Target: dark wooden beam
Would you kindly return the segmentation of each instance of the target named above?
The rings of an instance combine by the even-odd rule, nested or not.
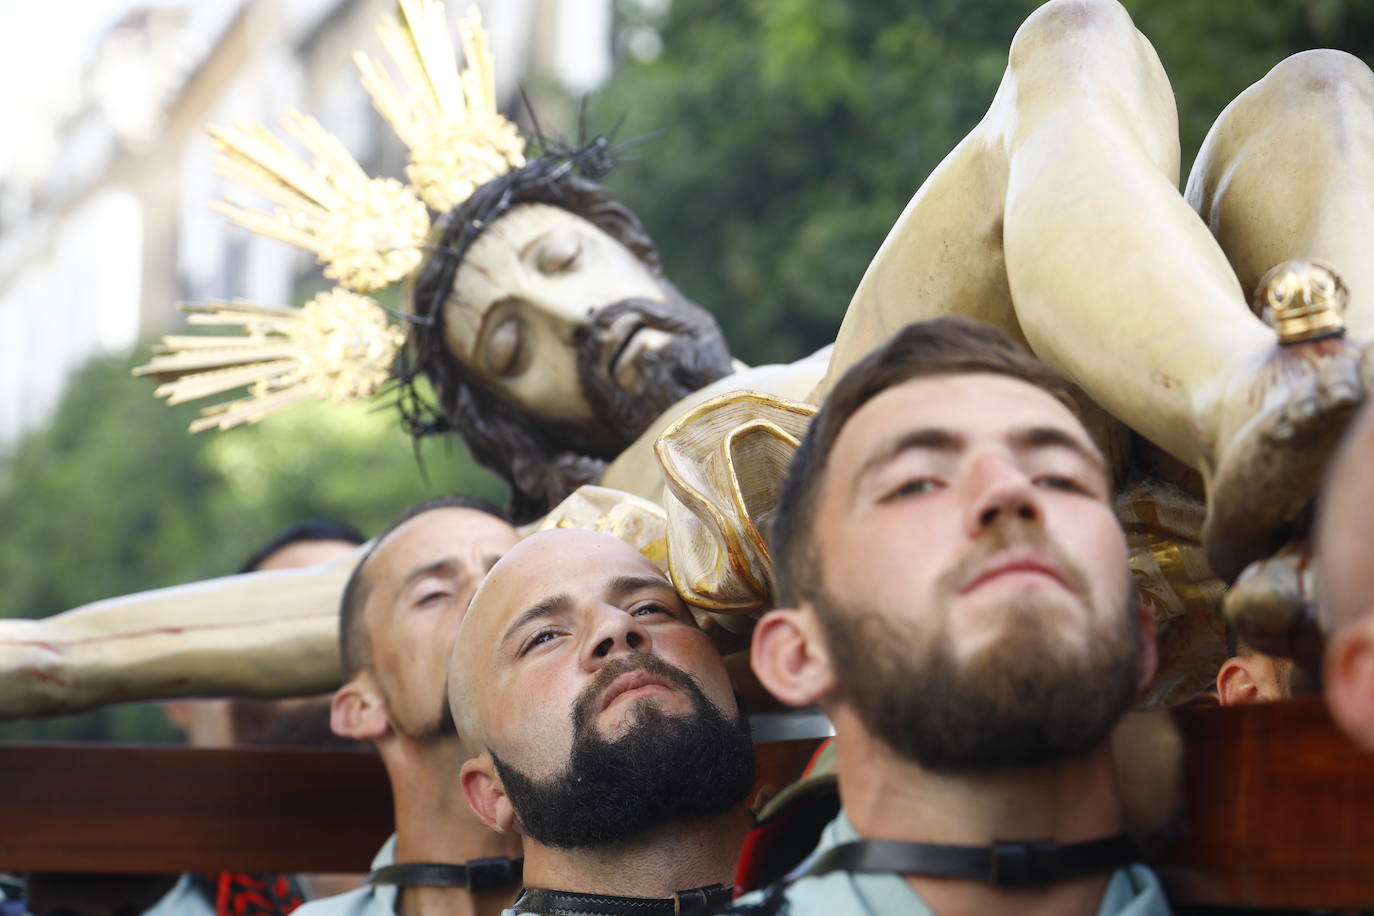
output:
[[[1333,725],[1319,697],[1269,704],[1228,708],[1182,710],[1178,715],[1187,753],[1184,782],[1186,814],[1179,839],[1155,865],[1173,901],[1234,907],[1367,908],[1374,905],[1374,756],[1361,751]]]
[[[77,872],[294,871],[364,871],[391,829],[390,785],[379,759],[371,753],[340,750],[161,748],[77,745],[53,746],[3,745],[0,754],[0,870]]]
[[[0,870],[19,872],[161,873],[189,871],[363,872],[393,827],[388,779],[378,758],[367,752],[239,748],[218,750],[85,745],[0,745]],[[758,784],[783,787],[799,775],[819,741],[774,741],[760,746]]]
[[[25,872],[162,873],[186,871],[362,871],[391,828],[390,790],[379,760],[371,754],[345,751],[257,749],[207,750],[87,746],[0,746],[0,870]],[[1253,707],[1185,710],[1177,714],[1187,750],[1185,778],[1186,811],[1177,841],[1155,863],[1173,901],[1183,906],[1371,908],[1374,898],[1374,757],[1359,750],[1333,726],[1318,698]],[[759,784],[785,785],[802,769],[816,741],[773,742],[760,747]]]

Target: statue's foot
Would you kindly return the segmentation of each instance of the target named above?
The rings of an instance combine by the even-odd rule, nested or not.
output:
[[[1208,512],[1202,537],[1215,574],[1230,582],[1251,562],[1274,553],[1282,544],[1305,533],[1310,517],[1310,508],[1326,466],[1347,425],[1364,399],[1370,361],[1362,348],[1339,336],[1278,348],[1234,400],[1237,414],[1250,416],[1222,440],[1208,493]]]
[[[1295,660],[1300,670],[1315,673],[1319,668],[1325,641],[1313,601],[1316,566],[1307,541],[1297,541],[1286,545],[1273,556],[1258,560],[1246,567],[1227,594],[1223,606],[1228,626],[1238,638],[1263,654]]]

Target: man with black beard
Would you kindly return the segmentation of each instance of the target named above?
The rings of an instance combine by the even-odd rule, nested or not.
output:
[[[952,318],[910,325],[850,370],[833,390],[794,457],[776,515],[772,546],[781,608],[764,616],[753,635],[752,665],[765,686],[790,705],[821,704],[835,724],[842,811],[793,880],[737,904],[738,910],[820,914],[870,913],[1167,914],[1160,886],[1124,836],[1122,802],[1109,736],[1113,726],[1154,673],[1153,627],[1133,589],[1124,536],[1111,507],[1111,483],[1102,454],[1084,428],[1067,384],[988,326]]]
[[[627,544],[604,534],[558,529],[530,536],[505,555],[478,590],[456,641],[449,670],[450,702],[461,734],[480,752],[461,768],[462,788],[476,816],[496,832],[524,837],[526,886],[510,913],[569,914],[675,913],[696,905],[726,902],[738,854],[752,819],[744,803],[754,781],[753,743],[722,659],[660,570]]]

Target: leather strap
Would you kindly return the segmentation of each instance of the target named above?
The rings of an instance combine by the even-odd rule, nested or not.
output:
[[[718,906],[729,903],[732,898],[733,888],[722,883],[679,891],[667,898],[643,898],[560,891],[537,888],[526,888],[512,906],[515,913],[536,913],[545,916],[669,916],[708,906]]]
[[[411,863],[395,864],[379,868],[370,873],[365,883],[394,885],[400,887],[465,887],[474,892],[513,887],[520,883],[523,869],[523,858],[494,857],[470,860],[463,865],[444,863]]]
[[[837,871],[864,872],[893,872],[901,874],[979,880],[995,886],[1010,887],[1050,884],[1088,874],[1113,870],[1139,860],[1135,844],[1129,836],[1121,834],[1101,839],[1064,845],[1052,840],[1019,842],[997,841],[986,847],[866,840],[843,844],[823,853],[804,875],[810,877]]]

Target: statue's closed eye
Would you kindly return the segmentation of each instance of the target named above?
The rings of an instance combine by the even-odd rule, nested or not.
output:
[[[551,275],[568,271],[575,265],[581,252],[581,244],[577,234],[567,231],[554,231],[547,234],[540,243],[536,253],[536,266],[543,275]]]
[[[524,330],[520,321],[514,317],[503,322],[489,334],[484,349],[484,356],[490,371],[498,375],[514,375],[523,369],[524,357]]]

